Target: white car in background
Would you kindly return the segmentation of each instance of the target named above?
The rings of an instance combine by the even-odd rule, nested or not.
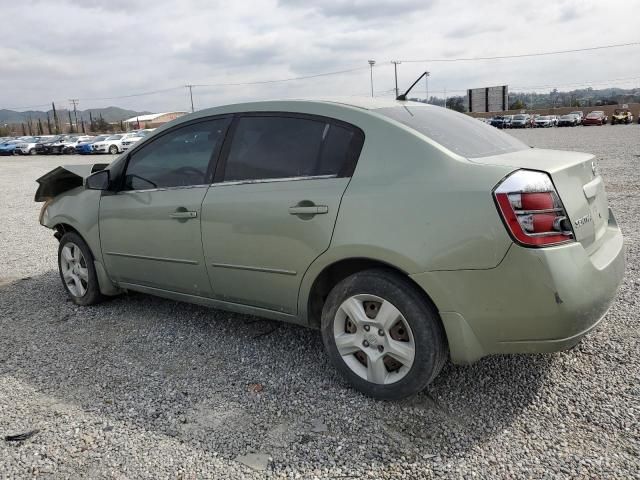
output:
[[[102,153],[115,154],[122,153],[124,150],[122,143],[127,139],[130,138],[135,134],[128,133],[130,134],[115,134],[110,136],[103,140],[93,143],[93,153]]]
[[[38,137],[23,137],[19,139],[20,141],[16,144],[15,153],[25,155],[36,155],[36,144],[44,137],[40,136]]]
[[[145,137],[147,132],[143,132],[141,131],[123,140],[121,146],[122,144],[122,150],[125,151],[132,147],[135,143],[139,141],[143,138]]]

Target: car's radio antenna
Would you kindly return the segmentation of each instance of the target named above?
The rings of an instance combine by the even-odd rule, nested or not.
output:
[[[397,96],[396,100],[402,101],[406,101],[406,97],[408,94],[412,89],[421,79],[429,74],[429,72],[425,71],[406,91],[405,93]]]

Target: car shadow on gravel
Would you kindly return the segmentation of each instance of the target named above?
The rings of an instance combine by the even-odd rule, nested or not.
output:
[[[117,434],[117,425],[125,422],[143,431],[152,430],[231,459],[246,452],[265,452],[271,456],[273,469],[296,465],[300,450],[309,452],[316,463],[333,465],[369,462],[429,461],[433,456],[444,457],[466,453],[506,429],[540,396],[553,356],[496,356],[466,367],[448,365],[426,392],[399,402],[377,402],[352,390],[335,372],[325,356],[318,331],[137,294],[119,296],[95,307],[77,307],[67,299],[56,271],[0,285],[0,376],[11,376],[62,402],[73,404],[100,417],[102,422],[116,426],[108,431]]]

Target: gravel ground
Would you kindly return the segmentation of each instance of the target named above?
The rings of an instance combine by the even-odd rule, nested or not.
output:
[[[627,241],[627,275],[616,302],[601,327],[571,351],[550,355],[496,356],[467,367],[448,365],[427,392],[404,402],[376,402],[355,392],[330,367],[317,331],[135,294],[120,297],[96,307],[78,308],[67,300],[56,271],[56,240],[36,223],[39,206],[32,202],[36,178],[58,164],[97,161],[87,157],[0,157],[0,263],[3,267],[0,282],[0,478],[33,476],[111,478],[555,478],[640,478],[640,378],[638,328],[640,277],[640,126],[634,125],[515,131],[514,135],[535,146],[597,152],[612,204]],[[3,436],[38,430],[29,440],[6,442]]]

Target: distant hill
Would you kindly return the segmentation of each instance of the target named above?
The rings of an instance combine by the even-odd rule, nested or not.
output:
[[[139,115],[148,114],[152,112],[144,111],[134,111],[111,106],[113,107],[86,109],[88,110],[77,110],[78,120],[83,119],[88,122],[91,114],[95,120],[101,115],[106,122],[116,122]],[[34,121],[41,119],[46,122],[48,112],[51,119],[53,119],[53,111],[27,111],[21,112],[3,109],[0,112],[0,124],[18,124],[26,122],[30,119]],[[56,108],[60,122],[68,121],[68,109],[60,109]],[[73,110],[71,113],[73,118]]]

